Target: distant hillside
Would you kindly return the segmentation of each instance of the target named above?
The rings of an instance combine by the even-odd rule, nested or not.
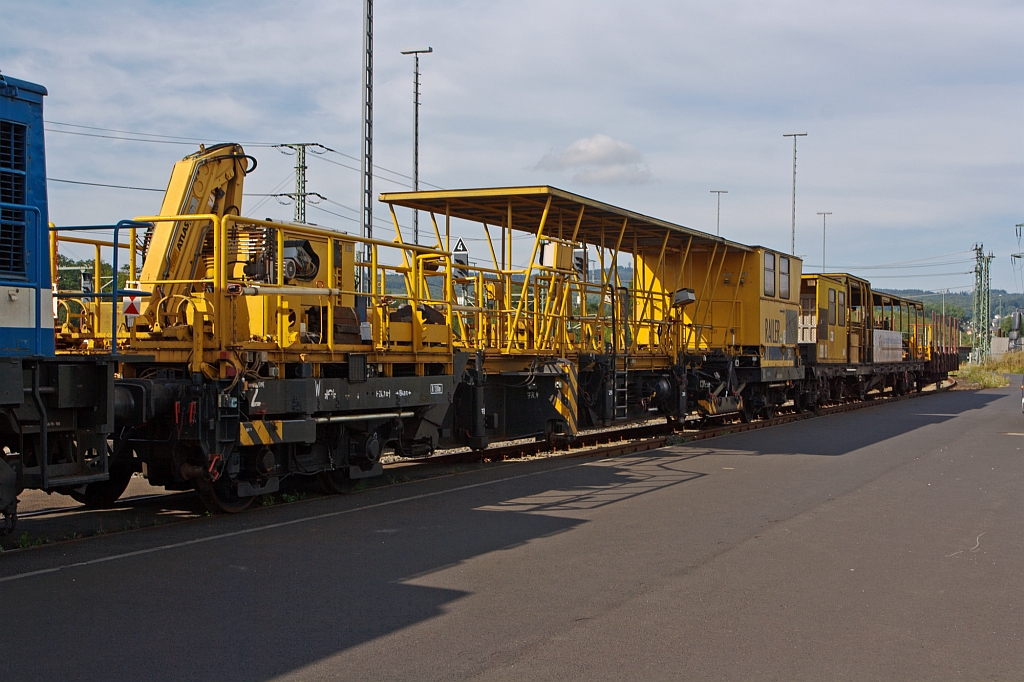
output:
[[[925,305],[926,313],[932,310],[941,311],[944,297],[947,315],[954,316],[962,320],[967,320],[973,318],[973,292],[969,291],[953,292],[944,294],[918,289],[877,289],[879,291],[922,301]],[[1024,296],[1018,293],[1012,293],[999,289],[993,289],[991,293],[992,312],[993,316],[1000,314],[1007,315],[1015,309],[1024,309]]]

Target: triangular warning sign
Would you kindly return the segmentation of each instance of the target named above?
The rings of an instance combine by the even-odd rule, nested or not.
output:
[[[468,254],[468,250],[466,247],[462,238],[459,238],[457,243],[453,251],[456,252],[467,252]]]

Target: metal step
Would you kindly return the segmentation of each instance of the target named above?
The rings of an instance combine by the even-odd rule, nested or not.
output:
[[[628,415],[628,380],[626,371],[616,371],[614,378],[614,419],[625,419]]]

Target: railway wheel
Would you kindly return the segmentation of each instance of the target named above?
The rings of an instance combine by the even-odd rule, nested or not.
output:
[[[237,492],[237,485],[224,477],[214,483],[203,478],[196,479],[196,487],[201,501],[206,509],[212,513],[236,513],[246,510],[253,502],[256,497],[240,497]]]
[[[856,397],[859,402],[864,402],[867,398],[867,389],[864,382],[858,382]]]
[[[756,418],[756,411],[750,401],[744,399],[740,411],[740,418],[742,423],[750,423]]]
[[[318,476],[322,486],[328,494],[347,494],[353,492],[358,482],[351,478],[347,467],[335,469],[321,472]]]
[[[107,481],[87,484],[76,488],[66,489],[67,494],[75,500],[90,508],[103,509],[112,507],[129,485],[132,474],[126,462],[111,462],[109,470],[109,477]]]

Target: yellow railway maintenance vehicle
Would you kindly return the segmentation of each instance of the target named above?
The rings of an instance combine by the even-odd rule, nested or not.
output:
[[[863,399],[868,391],[890,389],[898,395],[936,382],[958,367],[958,355],[951,331],[956,327],[955,320],[926,319],[921,302],[873,290],[868,280],[844,273],[803,275],[800,294],[801,312],[799,321],[800,351],[807,374],[798,407],[809,407],[846,398]]]
[[[95,248],[94,290],[58,290],[55,325],[57,355],[80,357],[91,355],[116,361],[117,389],[111,470],[119,476],[84,486],[78,496],[95,506],[115,501],[134,469],[143,471],[151,483],[168,489],[196,488],[211,511],[241,511],[258,495],[277,491],[285,478],[317,475],[329,489],[342,490],[354,480],[382,474],[380,458],[387,447],[402,456],[424,455],[441,446],[467,445],[480,450],[492,439],[573,435],[578,428],[578,374],[575,365],[548,348],[526,360],[508,359],[499,375],[485,383],[484,363],[494,333],[484,304],[466,299],[467,270],[452,261],[449,232],[435,247],[404,244],[397,223],[394,241],[368,239],[310,225],[241,218],[242,188],[246,174],[256,166],[238,145],[219,145],[193,153],[175,165],[159,214],[112,226],[112,240],[83,237],[78,228],[53,228],[50,243],[54,281],[61,243],[89,244]],[[550,279],[520,275],[520,291],[504,303],[509,328],[520,328],[515,344],[540,342],[540,334],[560,333],[537,315],[532,302]],[[111,249],[115,271],[118,254],[127,251],[127,274],[116,290],[127,295],[115,304],[95,294],[110,284],[101,282],[103,249]],[[620,343],[634,337],[622,325],[617,333]],[[660,355],[648,349],[651,367]],[[537,267],[537,275],[560,269]],[[531,281],[524,298],[521,281]]]
[[[220,145],[195,152],[175,165],[160,213],[129,224],[127,244],[83,237],[70,230],[53,229],[51,247],[55,262],[62,240],[94,244],[97,265],[103,248],[127,251],[129,297],[114,307],[82,291],[58,291],[57,354],[116,356],[118,399],[113,459],[119,468],[142,469],[152,483],[176,490],[196,486],[210,509],[237,512],[258,495],[274,491],[287,476],[319,476],[329,488],[340,489],[354,479],[381,474],[380,456],[385,446],[405,455],[423,454],[458,436],[448,415],[457,385],[463,379],[467,356],[457,352],[450,329],[450,281],[435,293],[418,285],[426,271],[450,272],[448,251],[363,238],[318,227],[241,218],[242,183],[255,164],[238,145]],[[128,482],[119,480],[93,491],[93,499],[113,501]],[[402,292],[386,292],[389,275],[409,284]]]
[[[450,306],[454,345],[483,360],[484,422],[474,434],[478,443],[508,435],[505,426],[518,418],[530,395],[510,409],[505,395],[551,376],[564,393],[553,400],[566,419],[552,420],[543,428],[571,436],[579,428],[662,415],[681,420],[692,412],[702,417],[739,413],[746,419],[769,414],[795,397],[804,375],[798,356],[798,327],[801,260],[763,247],[745,245],[547,186],[383,194],[380,200],[391,205],[430,213],[438,249],[449,250],[452,220],[469,221],[488,244],[475,265],[462,258],[451,281],[459,304]],[[512,244],[522,238],[529,246],[514,265]]]

